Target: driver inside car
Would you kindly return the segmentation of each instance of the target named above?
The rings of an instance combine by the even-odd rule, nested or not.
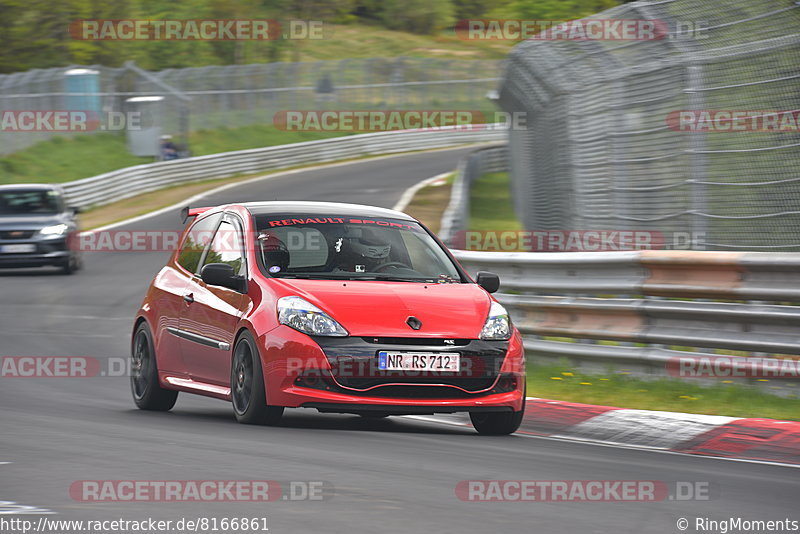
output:
[[[344,236],[337,238],[333,246],[336,262],[336,270],[348,272],[373,272],[382,265],[390,262],[391,245],[381,238],[380,234],[372,229],[366,229],[347,227]]]

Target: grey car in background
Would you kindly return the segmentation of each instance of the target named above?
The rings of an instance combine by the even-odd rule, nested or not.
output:
[[[77,242],[78,223],[76,217],[78,209],[67,207],[63,190],[57,186],[45,184],[16,184],[0,186],[0,268],[22,268],[44,266],[55,266],[60,268],[64,274],[71,274],[82,267],[81,254],[73,244]]]

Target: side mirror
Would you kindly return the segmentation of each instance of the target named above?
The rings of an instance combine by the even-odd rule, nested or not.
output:
[[[67,209],[73,213],[73,215],[76,215],[82,212],[83,210],[79,207],[75,206],[71,206]]]
[[[487,292],[492,293],[496,292],[500,286],[500,280],[497,274],[485,271],[480,271],[477,273],[476,280],[477,284],[484,288]]]
[[[242,277],[236,275],[232,266],[228,264],[220,263],[213,263],[205,265],[201,270],[200,275],[202,281],[209,285],[220,286],[242,293],[246,293],[246,280]]]

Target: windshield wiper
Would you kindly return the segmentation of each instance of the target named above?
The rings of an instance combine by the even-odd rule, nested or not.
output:
[[[373,280],[377,279],[373,275],[361,276],[357,276],[357,273],[281,273],[278,275],[273,275],[274,278],[287,278],[302,279],[325,280]]]
[[[307,279],[318,280],[341,280],[364,281],[387,281],[410,282],[417,282],[436,283],[436,278],[422,278],[406,277],[379,273],[359,275],[359,273],[281,273],[272,277],[277,278]]]
[[[385,274],[377,274],[373,276],[376,280],[385,281],[413,282],[435,283],[437,279],[433,278],[407,277]]]
[[[391,281],[417,283],[460,283],[460,280],[450,277],[412,277],[380,273],[363,273],[365,274],[346,272],[324,273],[325,272],[313,273],[290,273],[286,272],[273,275],[273,278],[310,279],[313,280],[341,280],[364,281]]]

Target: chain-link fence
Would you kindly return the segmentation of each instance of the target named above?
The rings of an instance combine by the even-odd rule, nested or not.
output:
[[[0,76],[0,110],[66,110],[125,113],[138,108],[131,98],[157,96],[164,97],[142,119],[148,127],[156,123],[164,133],[181,135],[188,131],[272,123],[275,113],[286,110],[362,110],[385,109],[466,110],[494,112],[497,107],[485,97],[498,84],[502,61],[417,58],[369,58],[307,63],[280,63],[174,69],[157,72],[144,72],[131,63],[120,69],[97,66],[48,69]],[[0,154],[9,154],[55,135],[76,135],[62,132],[0,132]]]
[[[500,93],[501,106],[507,111],[527,113],[527,129],[510,133],[512,185],[518,214],[528,229],[617,229],[662,231],[667,239],[674,232],[695,232],[697,249],[797,250],[800,246],[800,136],[796,124],[800,103],[800,3],[792,0],[665,0],[625,4],[590,18],[661,20],[671,31],[665,39],[624,41],[596,40],[531,40],[518,45],[511,53]],[[749,117],[783,112],[780,128],[730,128],[729,112],[745,112]],[[679,122],[680,112],[699,121]]]

